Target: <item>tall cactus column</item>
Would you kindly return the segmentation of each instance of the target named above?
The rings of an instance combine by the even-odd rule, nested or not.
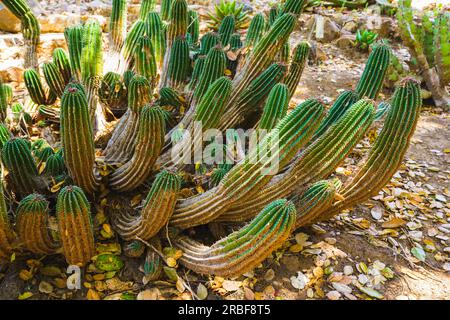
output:
[[[61,103],[61,140],[63,148],[65,162],[70,176],[76,184],[83,188],[83,190],[89,193],[93,193],[98,188],[98,183],[94,175],[94,171],[95,151],[94,146],[93,133],[86,96],[79,88],[73,85],[69,85],[62,96]]]
[[[296,211],[292,202],[284,200],[276,200],[263,209],[248,225],[208,247],[201,244],[188,238],[179,239],[175,245],[183,251],[183,255],[179,260],[181,264],[194,271],[201,274],[212,274],[225,277],[237,277],[251,270],[257,266],[284,243],[290,234],[295,222]]]
[[[9,261],[10,257],[12,253],[13,246],[14,234],[11,225],[9,221],[7,208],[5,199],[3,191],[3,181],[0,181],[0,263]]]

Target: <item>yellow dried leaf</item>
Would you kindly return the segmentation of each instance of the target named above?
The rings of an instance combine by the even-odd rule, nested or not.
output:
[[[92,289],[89,289],[87,293],[87,299],[90,300],[101,300],[100,296],[98,292]]]
[[[27,281],[33,278],[33,273],[32,273],[28,270],[27,270],[24,269],[19,272],[19,278],[24,281]]]
[[[388,221],[383,223],[382,226],[384,228],[396,228],[401,226],[405,224],[406,222],[406,221],[400,218],[394,217],[394,218]]]
[[[25,300],[33,296],[33,293],[32,293],[28,291],[27,292],[23,292],[25,293],[19,295],[18,298],[18,300]]]

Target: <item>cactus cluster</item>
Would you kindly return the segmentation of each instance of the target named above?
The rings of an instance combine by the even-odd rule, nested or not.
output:
[[[286,0],[272,8],[266,18],[261,12],[254,15],[245,34],[240,29],[246,28],[241,7],[219,5],[213,28],[201,35],[199,31],[199,15],[188,7],[186,0],[162,0],[160,13],[155,11],[155,0],[143,0],[139,16],[127,33],[127,0],[113,0],[109,30],[109,50],[103,51],[101,27],[97,21],[89,19],[82,25],[68,27],[65,32],[68,53],[60,48],[54,50],[51,61],[25,71],[24,81],[37,112],[25,122],[28,127],[43,118],[60,142],[20,136],[8,129],[8,107],[20,114],[9,86],[0,83],[0,146],[8,199],[0,191],[0,261],[5,262],[19,249],[43,255],[62,252],[69,264],[87,265],[95,254],[95,234],[97,229],[90,212],[106,205],[106,214],[116,232],[124,241],[125,254],[134,258],[142,256],[148,243],[143,270],[146,280],[157,280],[162,274],[163,259],[159,254],[166,241],[162,233],[173,235],[171,245],[184,251],[179,263],[199,273],[238,276],[257,266],[286,240],[296,227],[329,217],[377,193],[390,179],[401,162],[417,120],[421,104],[420,90],[417,82],[408,78],[400,83],[389,103],[375,104],[392,55],[389,45],[381,43],[374,46],[358,85],[341,93],[327,111],[320,99],[309,98],[288,110],[306,64],[311,45],[302,41],[290,47],[289,40],[305,2],[296,0]],[[332,174],[361,140],[375,120],[384,122],[384,126],[356,176],[342,184]],[[209,246],[205,246],[189,238],[187,229],[205,224],[247,222],[242,228]],[[239,128],[266,132],[247,154],[222,142],[203,138],[212,129],[227,130],[227,138],[237,139]],[[195,149],[199,146],[216,151],[223,150],[230,162],[213,164],[195,160]],[[57,231],[49,232],[47,219],[52,212],[49,204],[56,202]],[[14,13],[26,13],[21,0],[5,1]],[[9,210],[16,211],[17,222],[10,221]],[[135,196],[146,194],[145,200]],[[203,130],[195,129],[200,122]]]

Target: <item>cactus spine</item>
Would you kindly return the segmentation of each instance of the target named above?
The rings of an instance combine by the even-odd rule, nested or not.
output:
[[[373,50],[369,56],[368,60],[362,75],[357,85],[356,90],[360,98],[364,97],[368,97],[370,99],[376,99],[377,96],[382,87],[383,83],[389,64],[391,52],[390,48],[386,45],[381,43],[374,46]]]
[[[87,192],[92,193],[97,189],[98,183],[93,173],[94,166],[95,154],[92,125],[90,119],[86,96],[80,89],[70,84],[66,89],[61,100],[61,140],[64,154],[64,158],[69,174],[73,181]]]
[[[67,262],[70,265],[78,265],[83,266],[90,261],[95,254],[93,224],[90,209],[90,205],[82,189],[76,186],[67,186],[62,189],[58,195],[56,207],[56,215],[58,222],[58,227],[60,236],[62,243],[63,252]]]
[[[24,248],[34,253],[43,254],[50,254],[54,252],[57,247],[57,243],[55,243],[48,231],[49,205],[48,201],[41,194],[31,194],[20,201],[17,210],[17,217],[16,228],[18,236],[21,241]]]
[[[126,240],[137,239],[149,240],[157,234],[168,222],[174,210],[177,198],[177,194],[180,189],[181,181],[179,177],[174,173],[164,170],[158,174],[146,198],[143,209],[138,218],[132,215],[127,216],[123,215],[119,217],[115,222],[116,229],[121,236]]]
[[[147,105],[142,110],[139,119],[139,127],[136,139],[136,146],[132,158],[121,167],[111,174],[110,179],[110,187],[115,190],[120,191],[126,191],[134,189],[143,183],[147,178],[151,172],[154,164],[163,147],[165,130],[164,114],[160,108]]]
[[[275,127],[279,120],[285,116],[287,112],[289,101],[289,96],[288,87],[283,84],[276,84],[272,89],[269,94],[259,123],[257,128],[260,129],[270,130]]]
[[[289,90],[290,96],[291,97],[293,96],[300,80],[302,74],[307,61],[308,56],[310,51],[310,46],[308,42],[300,42],[295,48],[292,54],[291,62],[289,66],[289,70],[284,80],[284,82],[287,86]]]
[[[198,273],[205,274],[214,274],[220,276],[232,277],[239,276],[251,270],[257,266],[271,254],[275,250],[280,247],[290,234],[295,222],[296,211],[292,202],[281,199],[273,202],[263,209],[260,214],[247,225],[223,239],[215,243],[210,247],[204,246],[190,239],[182,238],[177,241],[177,246],[183,251],[183,255],[180,259],[180,263]]]

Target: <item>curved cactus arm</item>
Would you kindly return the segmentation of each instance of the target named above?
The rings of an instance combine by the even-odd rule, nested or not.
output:
[[[197,11],[191,10],[188,11],[189,19],[187,33],[190,34],[191,40],[191,45],[195,45],[195,47],[198,43],[199,37],[199,32],[200,20]]]
[[[227,15],[222,21],[219,27],[218,33],[219,35],[220,40],[223,47],[227,46],[230,42],[231,35],[235,32],[235,19],[234,15]]]
[[[92,193],[98,188],[98,182],[94,175],[94,170],[95,152],[92,125],[90,119],[86,95],[75,85],[69,84],[64,93],[61,100],[61,112],[60,116],[61,128],[61,139],[64,155],[64,159],[70,176],[76,184],[83,188],[87,193]]]
[[[285,172],[274,177],[268,185],[255,196],[244,203],[237,203],[221,216],[217,220],[226,221],[245,221],[253,217],[263,206],[277,198],[284,197],[295,194],[301,194],[307,185],[316,181],[327,178],[335,169],[347,156],[364,135],[370,125],[373,121],[374,113],[374,105],[372,101],[368,100],[361,100],[355,104],[334,124],[318,139],[301,152],[289,166]]]
[[[287,239],[290,234],[295,222],[295,208],[292,202],[283,199],[272,202],[259,213],[250,223],[239,230],[220,240],[209,247],[203,245],[188,238],[180,238],[175,245],[183,251],[183,255],[179,261],[183,265],[197,273],[215,275],[226,277],[237,277],[251,270],[256,267],[282,245]]]
[[[287,41],[295,25],[296,19],[293,14],[283,14],[274,24],[269,31],[265,34],[254,48],[246,60],[243,67],[235,77],[233,83],[233,92],[226,108],[227,111],[223,118],[221,129],[232,127],[239,110],[240,106],[238,102],[240,97],[243,92],[250,84],[254,80],[260,75],[262,71],[269,67],[277,54]]]
[[[56,48],[53,52],[52,54],[53,62],[56,66],[59,72],[63,77],[64,81],[64,86],[68,84],[71,81],[72,77],[70,63],[70,61],[65,50],[61,48]]]
[[[323,135],[326,130],[340,119],[352,105],[358,101],[358,96],[355,92],[350,90],[346,90],[340,94],[329,110],[324,120],[323,120],[313,138],[314,139],[319,137]]]
[[[31,194],[20,201],[16,213],[17,217],[16,226],[17,234],[24,248],[34,253],[43,254],[49,254],[54,253],[58,246],[49,233],[48,227],[49,209],[49,204],[45,197],[39,194]]]
[[[272,89],[269,94],[263,110],[263,113],[259,122],[256,129],[261,129],[270,130],[275,127],[279,120],[285,116],[287,112],[289,101],[289,94],[288,87],[283,84],[276,84]]]
[[[122,74],[127,70],[132,69],[134,61],[134,54],[138,43],[140,38],[145,35],[146,29],[146,25],[144,21],[138,19],[132,26],[126,37],[120,54],[121,58],[117,67],[115,71],[120,74]]]
[[[69,59],[71,68],[71,72],[74,78],[74,80],[81,81],[81,55],[83,47],[83,39],[84,27],[81,25],[77,25],[73,26],[65,28],[64,34],[69,54]]]
[[[209,87],[215,80],[224,75],[226,67],[226,57],[224,51],[219,47],[211,48],[204,61],[202,65],[202,70],[200,75],[198,79],[198,84],[197,84],[193,93],[193,100],[191,104],[194,105],[201,99],[206,92]]]
[[[53,100],[48,93],[44,88],[39,74],[36,70],[31,68],[24,71],[24,79],[25,85],[30,96],[33,102],[39,105],[48,105],[54,102],[54,98]]]
[[[151,101],[151,84],[144,76],[136,75],[131,79],[128,90],[128,111],[122,116],[117,125],[110,140],[108,142],[107,146],[104,151],[105,159],[107,162],[114,163],[123,163],[129,160],[132,156],[135,145],[135,139],[138,133],[139,120],[139,116],[143,107]]]
[[[19,138],[12,138],[4,144],[2,151],[2,159],[3,163],[9,172],[13,186],[15,191],[22,195],[26,195],[46,188],[46,185],[42,179],[38,176],[38,172],[35,161],[31,153],[30,145],[25,139]]]
[[[247,88],[242,91],[233,110],[228,109],[222,120],[219,128],[222,129],[231,128],[245,120],[253,120],[250,118],[258,118],[262,111],[263,102],[269,94],[271,89],[279,82],[282,81],[287,69],[284,63],[275,63],[270,66],[249,84]]]
[[[43,117],[46,121],[57,124],[61,123],[60,122],[60,108],[57,108],[49,106],[42,105],[38,107],[38,111],[39,115]]]
[[[288,72],[284,80],[284,82],[287,86],[289,90],[290,97],[293,96],[299,83],[302,74],[305,67],[310,50],[310,43],[306,42],[301,42],[295,47],[291,57],[291,61]]]
[[[147,196],[142,210],[138,217],[131,215],[126,215],[122,214],[114,219],[114,224],[117,231],[124,239],[128,240],[137,239],[148,240],[155,236],[168,222],[174,210],[178,194],[181,184],[181,178],[176,174],[164,170],[158,174]]]
[[[9,220],[7,207],[3,191],[3,182],[1,178],[0,185],[0,263],[9,261],[13,250],[13,243],[15,239],[15,235]]]
[[[278,170],[282,169],[308,141],[323,117],[324,106],[315,99],[309,99],[298,106],[278,123],[276,127],[259,142],[254,150],[250,150],[247,156],[232,168],[217,187],[209,190],[208,192],[179,201],[175,212],[170,221],[172,225],[182,228],[186,228],[210,222],[224,213],[233,205],[237,203],[245,203],[256,196],[267,184]],[[277,146],[271,145],[276,140]],[[273,147],[279,147],[275,152]]]
[[[252,19],[247,32],[245,41],[245,45],[246,47],[255,46],[261,38],[266,30],[266,26],[264,17],[262,13],[257,13]]]
[[[111,15],[109,23],[109,35],[110,49],[114,52],[119,53],[124,43],[124,40],[126,36],[127,22],[127,0],[112,0],[112,8]],[[142,5],[141,8],[142,11]]]
[[[148,177],[151,172],[163,146],[165,129],[164,112],[158,107],[152,107],[149,104],[142,109],[139,119],[139,127],[136,139],[136,146],[132,158],[121,167],[111,174],[109,184],[112,189],[119,191],[129,191],[141,185]]]
[[[82,189],[76,186],[67,186],[62,189],[58,195],[56,207],[56,215],[58,223],[58,228],[62,244],[63,253],[69,265],[76,265],[83,266],[88,263],[95,254],[93,223],[90,209],[90,205]]]
[[[146,32],[147,36],[151,39],[155,52],[156,61],[158,66],[158,70],[161,70],[163,63],[164,56],[166,51],[166,31],[160,16],[157,12],[150,12],[147,16],[145,22]]]
[[[348,208],[377,194],[390,180],[400,166],[409,144],[410,139],[415,129],[420,112],[422,101],[419,83],[415,80],[410,78],[404,78],[397,88],[392,99],[391,106],[383,127],[371,149],[367,160],[357,173],[350,181],[346,182],[341,193],[344,199],[334,204],[332,208],[323,213],[319,218],[320,220],[327,219],[338,213],[343,209]]]
[[[391,50],[389,46],[383,43],[379,43],[374,46],[372,51],[368,59],[362,75],[357,85],[356,90],[360,98],[367,97],[370,99],[376,99],[382,87],[386,73],[390,63]]]
[[[63,76],[59,70],[56,64],[52,62],[47,62],[49,63],[44,63],[42,67],[43,71],[44,77],[52,93],[59,98],[62,96],[66,84]]]
[[[301,195],[297,201],[295,201],[297,212],[295,226],[296,228],[303,225],[308,224],[308,222],[313,221],[323,212],[330,208],[335,200],[338,191],[342,184],[338,179],[333,179],[331,180],[322,180],[313,184]]]
[[[39,23],[36,18],[31,9],[25,0],[2,0],[3,4],[19,19],[21,20],[21,26],[23,37],[25,41],[25,49],[24,68],[33,68],[37,69],[38,67],[37,47],[39,43],[40,39],[40,28]]]

